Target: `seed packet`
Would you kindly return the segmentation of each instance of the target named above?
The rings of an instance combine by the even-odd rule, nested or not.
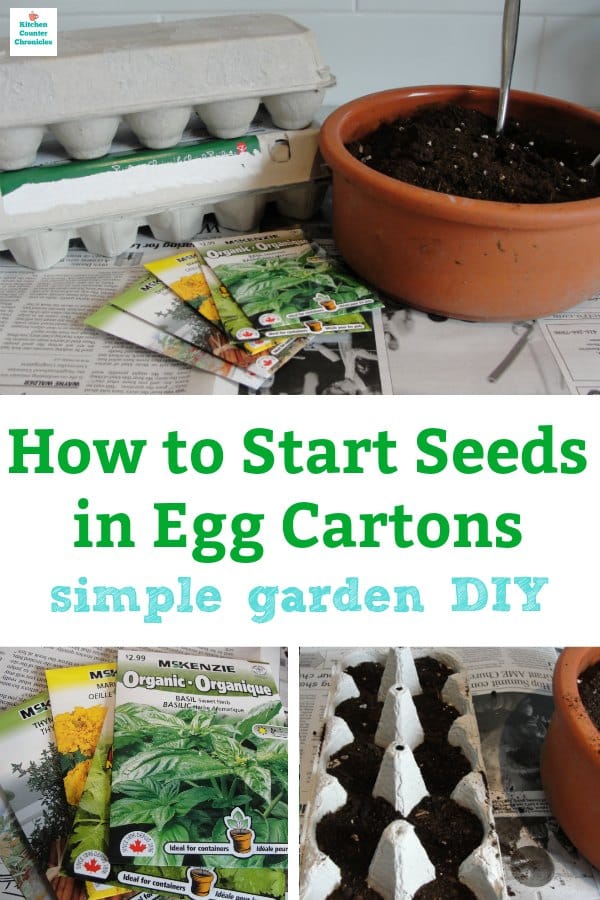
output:
[[[126,891],[116,885],[107,892],[97,890],[92,880],[97,868],[93,865],[86,867],[86,859],[79,865],[70,866],[71,851],[69,847],[73,839],[73,830],[81,825],[84,815],[81,806],[82,798],[87,788],[88,798],[92,794],[98,803],[102,799],[96,779],[88,788],[89,777],[111,702],[114,698],[116,678],[116,664],[97,663],[45,670],[53,717],[55,741],[64,782],[67,803],[75,810],[73,825],[62,860],[62,874],[88,879],[87,892],[90,900],[100,900],[104,896],[113,896]]]
[[[108,303],[87,318],[85,324],[166,357],[245,386],[253,390],[258,390],[264,383],[265,378],[210,354],[139,319]]]
[[[260,353],[271,348],[274,342],[261,336],[225,287],[219,281],[210,267],[205,265],[196,250],[190,251],[147,263],[145,267],[178,297],[203,316],[209,310],[209,318],[217,324],[232,342],[239,343],[250,353]],[[212,308],[207,302],[210,297],[216,311],[217,319],[213,320]]]
[[[270,347],[274,342],[270,339],[261,336],[259,331],[255,328],[250,320],[225,286],[217,277],[214,271],[208,266],[204,264],[198,255],[198,263],[215,302],[224,330],[232,341],[240,342],[252,352],[259,352],[257,348],[265,344]]]
[[[343,268],[338,262],[329,258],[308,242],[299,228],[247,235],[243,238],[221,238],[194,242],[203,259],[212,269],[259,332],[267,337],[288,336],[292,334],[316,334],[331,331],[362,331],[370,329],[359,311],[372,309],[381,305],[375,293]]]
[[[213,657],[182,657],[162,653],[119,651],[114,732],[109,858],[119,868],[120,883],[191,896],[226,897],[228,890],[255,897],[280,897],[285,889],[285,870],[287,866],[287,729],[280,724],[281,702],[268,664]],[[174,880],[166,876],[172,866],[184,867],[185,881]]]
[[[0,880],[2,896],[27,900],[53,900],[53,896],[49,883],[38,871],[32,851],[11,807],[4,791],[0,787]]]
[[[0,783],[30,844],[39,869],[44,873],[59,900],[86,900],[85,883],[59,875],[63,848],[72,823],[72,811],[66,802],[59,758],[54,739],[49,694],[44,692],[12,708],[0,712]]]
[[[86,880],[89,900],[101,900],[105,897],[124,893],[128,890],[116,884],[116,874],[112,870],[107,856],[108,842],[111,765],[114,712],[114,698],[116,679],[116,667],[107,667],[105,663],[94,666],[74,667],[71,671],[80,670],[80,678],[87,676],[94,681],[94,693],[104,706],[105,713],[103,723],[89,767],[87,778],[78,805],[62,861],[63,874]],[[61,733],[68,729],[69,723],[66,718],[56,731],[59,750]],[[68,684],[67,668],[55,672],[49,679],[56,686],[58,672],[65,673],[65,680]],[[91,721],[85,722],[84,717],[78,714],[78,719],[84,721],[86,731]],[[109,882],[110,886],[103,890],[101,885]]]
[[[107,710],[108,700],[114,691],[116,668],[102,662],[47,670],[46,675],[53,717],[55,740],[65,787],[66,802],[76,810],[80,801]]]
[[[252,354],[241,345],[231,343],[221,329],[198,314],[187,304],[182,302],[174,293],[159,280],[149,274],[130,286],[124,293],[111,298],[110,303],[127,313],[197,347],[201,350],[240,368],[244,368],[260,377],[273,373],[307,343],[305,339],[289,339],[278,342],[264,342],[269,348]]]
[[[150,262],[145,265],[149,272],[156,277],[172,290],[178,297],[186,302],[199,313],[214,324],[220,326],[220,317],[211,292],[207,284],[199,262],[198,255],[194,249],[190,249],[172,256]]]

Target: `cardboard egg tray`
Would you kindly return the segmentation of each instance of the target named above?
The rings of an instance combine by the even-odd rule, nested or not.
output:
[[[222,139],[245,134],[261,102],[266,106],[276,126],[284,130],[306,128],[322,104],[325,90],[336,82],[323,62],[311,30],[282,15],[256,13],[63,32],[59,34],[57,57],[10,57],[8,39],[0,40],[0,95],[3,99],[0,135],[0,169],[18,169],[32,164],[45,131],[49,128],[73,159],[91,159],[107,154],[120,121],[125,119],[144,147],[160,149],[177,145],[192,114],[197,114],[211,134]]]
[[[359,649],[347,654],[335,669],[328,705],[326,728],[317,770],[314,797],[307,813],[302,842],[300,900],[325,900],[340,883],[340,871],[337,865],[319,849],[316,833],[319,820],[345,805],[347,793],[338,780],[327,771],[328,760],[353,740],[352,732],[344,720],[335,716],[335,708],[346,699],[359,696],[358,688],[346,669],[364,662],[378,662],[385,666],[378,699],[384,703],[374,742],[386,748],[373,792],[374,796],[382,796],[404,817],[428,794],[412,751],[423,741],[423,733],[412,697],[422,692],[413,659],[419,656],[432,657],[456,671],[448,679],[442,691],[443,701],[455,707],[460,714],[450,727],[448,742],[461,748],[472,769],[456,786],[450,798],[473,813],[483,825],[484,837],[479,847],[464,860],[459,869],[459,878],[479,900],[506,900],[507,896],[494,820],[486,787],[477,725],[465,673],[460,670],[460,662],[448,652],[436,649],[412,652],[407,648],[393,648],[389,650]],[[411,900],[420,887],[435,879],[435,870],[411,824],[399,818],[384,829],[369,868],[368,885],[385,900]]]
[[[65,257],[70,239],[79,237],[90,252],[105,256],[115,256],[130,247],[140,226],[147,225],[157,239],[179,243],[187,241],[200,232],[206,215],[213,212],[222,230],[251,231],[257,228],[267,200],[274,200],[282,214],[296,220],[310,218],[320,206],[329,178],[318,152],[319,127],[314,124],[300,131],[281,131],[269,124],[235,140],[189,140],[170,150],[154,151],[127,148],[125,139],[121,150],[94,162],[71,162],[50,157],[51,163],[13,172],[0,173],[0,249],[9,250],[19,264],[37,269],[47,268]]]

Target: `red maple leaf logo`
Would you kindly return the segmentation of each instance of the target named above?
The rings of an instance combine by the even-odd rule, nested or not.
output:
[[[93,858],[88,861],[84,863],[84,868],[88,871],[93,873],[98,872],[101,868],[101,866],[95,858]]]
[[[32,21],[33,22],[39,19],[39,15],[36,13],[35,12],[31,11],[28,16],[31,22]]]
[[[247,143],[241,141],[237,143],[236,148],[238,153],[242,153],[247,151]]]
[[[138,838],[133,842],[129,844],[129,849],[135,853],[140,853],[144,851],[148,846]]]

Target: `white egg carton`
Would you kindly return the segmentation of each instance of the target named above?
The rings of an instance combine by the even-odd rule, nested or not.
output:
[[[57,57],[10,57],[8,39],[0,40],[0,95],[3,99],[0,135],[0,169],[14,169],[32,165],[45,130],[49,128],[74,159],[91,159],[107,154],[120,121],[125,118],[143,146],[158,149],[177,145],[192,114],[196,112],[211,135],[226,139],[246,133],[261,101],[267,108],[277,128],[286,130],[307,127],[323,103],[324,91],[336,82],[321,58],[312,31],[283,15],[253,13],[63,32],[59,34]]]
[[[184,243],[200,232],[206,214],[214,213],[221,229],[250,232],[258,227],[266,202],[274,199],[281,213],[295,220],[308,219],[319,209],[329,178],[318,152],[319,129],[316,123],[300,131],[279,131],[271,125],[234,141],[210,140],[181,143],[174,150],[156,151],[140,150],[108,156],[99,162],[67,162],[0,174],[0,249],[9,250],[18,264],[37,269],[47,268],[65,257],[71,238],[80,238],[90,252],[110,257],[125,251],[132,243],[140,226],[147,225],[157,239]],[[248,147],[247,151],[237,152],[238,143]]]
[[[479,900],[506,900],[507,895],[498,840],[486,785],[477,724],[466,677],[459,661],[450,653],[437,649],[412,651],[408,648],[358,649],[346,655],[335,670],[329,700],[324,738],[316,776],[316,790],[308,811],[302,839],[300,900],[325,900],[340,883],[340,871],[337,865],[319,849],[316,836],[317,825],[324,816],[342,807],[348,798],[345,789],[326,769],[329,759],[354,740],[346,721],[334,715],[335,708],[345,700],[360,695],[355,682],[344,670],[364,662],[378,662],[385,666],[379,694],[383,707],[374,742],[386,750],[372,794],[384,797],[404,817],[428,794],[413,752],[423,739],[423,733],[413,699],[421,690],[414,659],[420,656],[431,656],[456,671],[448,679],[442,691],[442,699],[461,713],[450,728],[448,742],[462,749],[473,770],[458,782],[450,798],[480,819],[485,835],[478,848],[460,865],[459,878]],[[435,879],[435,870],[410,823],[401,818],[391,823],[383,832],[369,868],[368,885],[386,900],[410,900],[421,886]]]

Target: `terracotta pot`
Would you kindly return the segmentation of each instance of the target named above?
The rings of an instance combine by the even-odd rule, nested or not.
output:
[[[459,86],[425,86],[390,90],[362,97],[340,107],[325,120],[321,130],[321,151],[333,174],[333,228],[337,246],[349,265],[367,280],[391,296],[427,311],[463,319],[500,321],[533,318],[562,310],[592,296],[600,286],[600,198],[556,204],[516,204],[461,198],[413,186],[374,171],[353,157],[344,145],[373,131],[381,123],[434,104],[461,104],[495,116],[498,93],[494,88]],[[564,101],[517,91],[511,93],[509,116],[538,124],[600,149],[600,115]]]
[[[544,788],[553,813],[567,835],[583,856],[600,869],[600,733],[588,715],[580,697],[577,679],[584,670],[600,660],[600,647],[592,648],[568,648],[561,653],[555,669],[553,687],[555,708],[542,750],[541,772]]]

